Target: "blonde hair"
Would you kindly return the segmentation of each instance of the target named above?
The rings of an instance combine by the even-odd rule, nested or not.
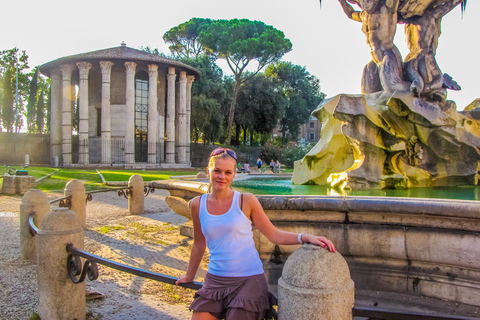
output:
[[[224,152],[215,156],[210,156],[209,158],[208,167],[207,165],[209,177],[210,177],[211,172],[215,167],[215,161],[218,159],[226,159],[228,158],[234,160],[235,162],[234,170],[236,170],[237,160],[235,159],[226,152]],[[211,183],[209,183],[207,192],[210,193],[212,188],[211,185]]]

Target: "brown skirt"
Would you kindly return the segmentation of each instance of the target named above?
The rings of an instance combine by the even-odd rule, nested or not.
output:
[[[192,303],[189,309],[199,312],[208,312],[212,315],[220,319],[233,320],[258,320],[271,319],[275,318],[276,313],[272,306],[277,304],[276,297],[268,291],[268,285],[264,274],[242,277],[226,277],[218,276],[207,273],[203,287],[196,292]]]

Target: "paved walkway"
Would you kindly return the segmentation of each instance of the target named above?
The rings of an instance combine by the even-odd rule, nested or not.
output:
[[[103,257],[137,267],[177,277],[187,269],[191,240],[179,235],[179,226],[187,220],[169,209],[164,200],[168,192],[161,190],[157,190],[145,199],[145,214],[137,216],[128,215],[127,200],[113,192],[94,195],[93,200],[87,204],[87,229],[85,233],[85,250]],[[193,291],[134,276],[105,267],[99,266],[100,275],[98,281],[87,281],[87,290],[101,292],[105,298],[87,301],[87,312],[91,320],[100,315],[102,319],[158,319],[162,320],[172,319],[179,320],[190,319],[191,314],[187,307],[193,296]],[[19,241],[19,208],[21,197],[0,195],[0,259],[0,320],[28,319],[35,312],[37,303],[36,274],[36,264],[19,259],[20,246]],[[204,260],[203,267],[198,273],[198,281],[203,281],[206,267]],[[49,194],[49,198],[57,198],[60,194]]]

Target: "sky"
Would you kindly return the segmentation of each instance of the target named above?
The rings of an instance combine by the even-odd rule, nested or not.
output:
[[[348,19],[337,0],[322,0],[321,8],[318,0],[245,0],[241,1],[223,0],[140,0],[134,1],[86,0],[79,2],[60,0],[25,0],[3,2],[1,6],[3,14],[0,20],[0,51],[16,47],[27,52],[30,66],[40,65],[64,56],[119,46],[124,41],[127,46],[138,49],[142,46],[150,46],[168,54],[168,47],[162,40],[163,34],[171,28],[194,17],[217,19],[245,18],[262,21],[284,32],[293,45],[293,50],[284,56],[283,60],[306,67],[307,71],[320,79],[321,89],[329,98],[341,93],[360,93],[360,83],[363,67],[371,60],[370,51],[361,28],[361,23]],[[458,110],[462,110],[480,95],[480,0],[469,0],[463,18],[459,6],[443,18],[442,31],[436,56],[437,62],[443,72],[450,74],[462,87],[461,92],[449,91],[448,99],[456,101]],[[408,52],[405,42],[403,25],[398,25],[395,42],[404,58]],[[227,64],[219,63],[225,73],[229,74]]]

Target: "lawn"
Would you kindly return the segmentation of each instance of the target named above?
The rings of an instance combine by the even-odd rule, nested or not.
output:
[[[101,178],[95,170],[69,169],[61,168],[39,167],[29,167],[26,169],[28,173],[38,179],[52,173],[54,174],[50,177],[44,179],[37,183],[37,189],[44,191],[62,191],[68,181],[75,179],[80,180],[84,183],[86,191],[108,188],[107,186],[103,184]],[[198,171],[161,171],[139,170],[99,170],[107,182],[112,181],[128,181],[130,177],[135,174],[141,175],[144,181],[165,180],[170,179],[170,176],[187,175],[195,175]],[[3,166],[0,169],[0,175],[2,176],[8,172],[8,168]],[[13,167],[16,169],[21,169],[21,167]]]

